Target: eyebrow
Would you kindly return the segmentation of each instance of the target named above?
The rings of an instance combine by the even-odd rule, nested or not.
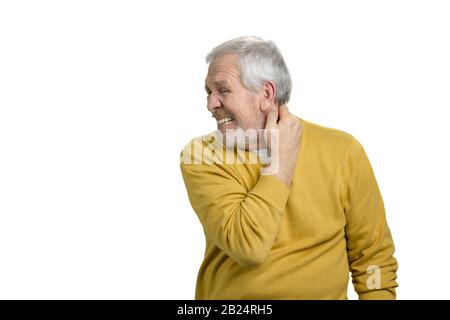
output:
[[[228,83],[226,81],[222,80],[220,81],[216,81],[212,84],[215,84],[213,85],[217,87],[223,85],[228,86]],[[208,91],[209,89],[209,88],[206,84],[205,82],[205,90]]]

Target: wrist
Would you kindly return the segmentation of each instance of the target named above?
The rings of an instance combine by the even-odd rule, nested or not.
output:
[[[279,173],[275,175],[278,179],[279,179],[289,188],[290,188],[292,180],[292,177],[289,175],[287,175]]]
[[[276,177],[280,180],[281,180],[289,189],[292,181],[292,174],[283,170],[278,166],[274,166],[270,164],[268,164],[268,165],[261,169],[261,175],[271,175]]]

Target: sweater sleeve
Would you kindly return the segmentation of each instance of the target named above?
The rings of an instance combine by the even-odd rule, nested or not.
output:
[[[230,174],[229,165],[207,164],[186,164],[181,161],[180,166],[190,202],[203,227],[206,237],[231,258],[243,266],[250,267],[258,265],[264,262],[274,244],[289,193],[289,188],[278,178],[268,175],[260,175],[259,179],[252,190],[248,191]]]
[[[346,230],[348,259],[354,287],[359,296],[359,300],[376,299],[396,299],[397,262],[393,255],[395,250],[393,240],[386,220],[384,204],[371,165],[362,145],[354,137],[353,139],[348,150],[344,174],[345,195],[344,206],[347,221]]]

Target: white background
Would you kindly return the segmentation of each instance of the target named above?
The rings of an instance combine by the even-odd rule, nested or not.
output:
[[[373,166],[385,203],[388,219],[397,249],[399,299],[450,299],[449,255],[450,231],[449,155],[450,61],[450,3],[446,1],[233,1],[41,1],[0,1],[0,299],[193,299],[197,274],[204,252],[203,230],[189,203],[179,169],[179,152],[189,139],[215,130],[215,124],[206,109],[206,98],[203,88],[207,67],[203,58],[216,44],[243,35],[254,35],[275,41],[281,50],[292,75],[293,87],[290,111],[306,120],[351,133],[363,144]],[[350,283],[349,298],[357,298]]]

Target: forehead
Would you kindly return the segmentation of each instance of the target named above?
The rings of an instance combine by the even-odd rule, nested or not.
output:
[[[205,82],[205,86],[212,85],[216,86],[223,85],[231,85],[236,82],[239,78],[239,72],[237,68],[237,57],[234,55],[225,55],[216,59],[209,65],[208,72]]]

